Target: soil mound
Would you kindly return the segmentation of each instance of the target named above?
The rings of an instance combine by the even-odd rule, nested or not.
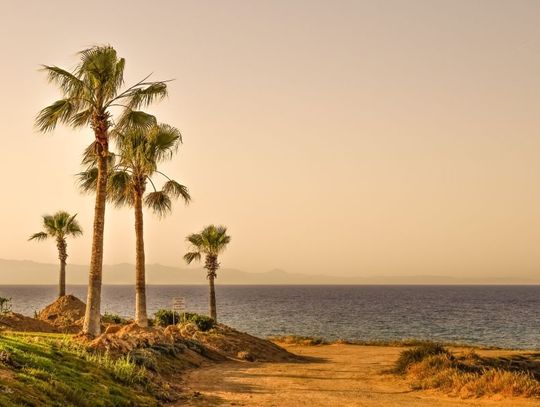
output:
[[[162,329],[153,327],[145,328],[139,326],[135,323],[132,323],[124,326],[114,326],[114,329],[108,329],[102,334],[91,341],[87,346],[91,349],[103,352],[105,351],[115,353],[126,354],[137,348],[141,348],[150,347],[157,344],[171,344],[175,342],[170,335],[166,335]]]
[[[220,324],[205,332],[201,331],[195,324],[189,323],[165,328],[157,327],[143,328],[133,323],[104,333],[87,343],[87,347],[93,350],[118,354],[127,354],[137,349],[152,348],[163,346],[170,346],[190,349],[207,359],[216,360],[237,359],[249,361],[266,361],[273,362],[298,360],[298,357],[275,344],[267,340],[261,339]]]
[[[82,320],[84,317],[86,304],[73,295],[66,295],[59,298],[39,312],[37,318],[42,321],[45,321],[57,327],[66,332],[78,332],[82,324]]]
[[[299,360],[299,357],[289,352],[283,348],[267,340],[263,339],[241,332],[222,324],[218,324],[213,328],[206,332],[200,331],[193,323],[185,324],[180,327],[181,333],[184,338],[188,338],[198,342],[205,347],[228,358],[238,359],[252,361],[278,362]]]
[[[8,312],[10,313],[0,314],[0,329],[12,331],[33,332],[40,332],[51,333],[58,332],[57,328],[48,322],[37,319],[32,318],[13,312]]]

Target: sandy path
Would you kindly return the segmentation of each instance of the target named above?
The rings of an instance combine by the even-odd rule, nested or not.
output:
[[[334,406],[345,407],[351,406],[382,407],[404,406],[411,407],[470,407],[474,406],[513,407],[525,407],[540,406],[540,401],[514,399],[498,400],[463,400],[442,396],[434,392],[419,391],[411,391],[406,383],[400,379],[382,372],[390,367],[402,348],[341,345],[314,347],[290,346],[287,348],[294,353],[310,357],[311,361],[307,363],[264,363],[230,362],[194,370],[185,377],[187,399],[177,406],[232,406],[277,407],[317,406],[326,407]],[[195,392],[202,393],[198,397]]]

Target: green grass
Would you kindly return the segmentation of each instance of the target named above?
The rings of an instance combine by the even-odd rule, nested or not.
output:
[[[105,406],[156,406],[160,404],[150,395],[148,378],[145,370],[137,366],[127,358],[114,359],[107,355],[101,355],[88,352],[82,347],[73,342],[69,335],[33,333],[17,334],[13,333],[0,335],[0,406],[72,406],[76,407]]]

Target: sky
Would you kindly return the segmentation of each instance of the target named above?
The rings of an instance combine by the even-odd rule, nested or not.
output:
[[[94,1],[90,3],[3,0],[0,4],[0,34],[2,93],[0,108],[1,173],[0,258],[53,263],[57,261],[55,244],[27,242],[28,235],[40,230],[40,215],[62,209],[78,214],[86,236],[68,243],[69,263],[89,264],[94,198],[78,193],[74,175],[80,171],[81,152],[93,139],[91,131],[58,127],[52,134],[40,135],[32,125],[38,111],[61,96],[39,70],[40,64],[74,67],[80,50],[96,44],[111,44],[126,61],[126,84],[130,84],[153,72],[153,79],[171,79],[168,98],[148,110],[161,121],[181,129],[184,142],[174,160],[162,166],[166,173],[188,186],[194,201],[188,206],[176,202],[172,215],[160,220],[150,213],[145,214],[147,262],[181,267],[186,235],[212,223],[227,225],[233,240],[221,260],[222,266],[260,273],[275,268],[301,273],[352,276],[403,275],[498,276],[539,274],[540,264],[540,2],[532,0],[286,1]],[[105,263],[134,262],[133,212],[109,207],[106,216]]]

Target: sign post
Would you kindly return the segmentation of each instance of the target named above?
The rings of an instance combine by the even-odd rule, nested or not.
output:
[[[186,307],[185,298],[183,297],[174,297],[172,302],[173,320],[173,325],[175,325],[175,313],[185,311]]]

